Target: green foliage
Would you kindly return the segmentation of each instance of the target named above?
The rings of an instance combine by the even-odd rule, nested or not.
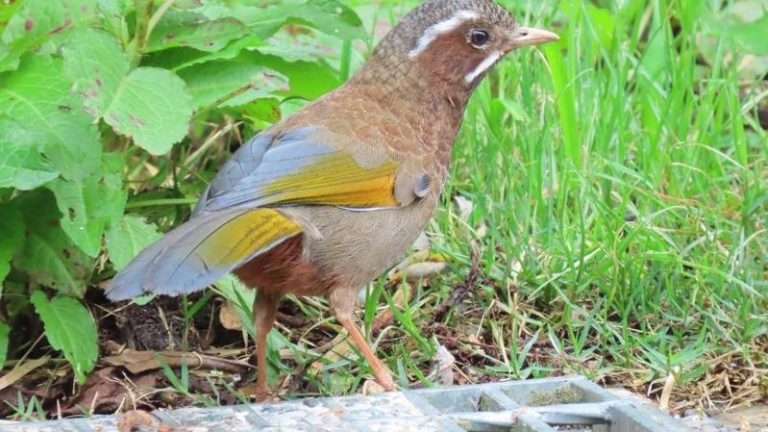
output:
[[[9,342],[9,338],[10,328],[6,323],[0,321],[0,369],[2,369],[6,362]]]
[[[47,0],[27,0],[23,2],[17,2],[19,10],[14,11],[4,29],[2,36],[3,45],[0,45],[0,72],[8,70],[17,70],[21,57],[42,47],[49,44],[73,31],[96,23],[98,11],[96,5],[98,0],[64,0],[52,2]]]
[[[185,137],[192,113],[191,101],[183,81],[173,72],[157,68],[139,67],[131,70],[128,55],[122,51],[116,40],[106,33],[96,30],[88,29],[73,36],[62,50],[65,63],[65,69],[75,86],[75,92],[83,101],[85,110],[97,119],[102,119],[119,134],[132,137],[134,142],[152,154],[158,155],[167,153],[173,144]]]
[[[224,0],[163,2],[148,0],[21,0],[0,8],[0,235],[0,282],[14,287],[14,295],[29,296],[44,325],[51,346],[63,351],[81,383],[94,365],[98,354],[94,321],[81,301],[87,288],[111,276],[184,214],[151,207],[153,199],[173,197],[189,203],[197,197],[218,163],[207,166],[206,152],[225,141],[206,140],[213,126],[228,118],[243,119],[248,123],[237,126],[249,134],[280,119],[284,98],[313,99],[340,84],[337,71],[322,58],[296,58],[285,38],[275,45],[271,39],[287,24],[309,39],[317,31],[338,42],[367,37],[360,20],[351,9],[335,0],[289,1],[270,6],[252,6]],[[7,322],[0,327],[0,352],[4,361],[9,334],[17,316],[31,306],[17,297]],[[166,189],[173,188],[169,195],[152,197],[145,189]],[[54,298],[49,302],[41,288],[53,290]],[[128,207],[141,214],[125,213]]]
[[[125,216],[120,220],[113,223],[109,231],[106,235],[106,246],[115,269],[119,271],[126,267],[132,258],[137,255],[144,248],[148,246],[154,241],[161,237],[154,225],[149,224],[140,216],[130,214]]]
[[[10,263],[13,256],[21,249],[24,244],[24,226],[22,218],[23,216],[19,209],[6,205],[0,205],[0,236],[3,240],[0,244],[0,281],[4,280],[10,271]]]
[[[78,383],[84,383],[89,372],[94,368],[98,355],[97,331],[95,322],[89,311],[77,300],[71,297],[59,295],[49,300],[42,291],[37,290],[31,293],[31,300],[45,327],[46,335],[52,347],[63,352],[66,358],[72,366]]]
[[[0,164],[0,188],[13,188],[24,191],[36,188],[58,177],[59,173],[36,147],[36,140],[33,134],[18,123],[8,118],[0,118],[0,142],[5,143]]]
[[[62,59],[50,56],[27,54],[21,60],[17,70],[0,75],[0,115],[19,123],[32,138],[37,149],[66,180],[80,181],[98,172],[102,149],[99,139],[99,133],[91,118],[82,108],[82,101],[70,91],[73,84],[64,73]]]
[[[121,174],[123,162],[121,158],[114,154],[105,154],[103,160],[103,171],[100,177],[91,176],[79,182],[60,179],[51,182],[46,186],[55,194],[58,207],[63,216],[60,221],[61,227],[78,248],[92,257],[96,257],[101,250],[102,238],[104,233],[109,226],[122,217],[127,196],[126,192],[122,190],[122,183]]]
[[[55,289],[60,292],[79,297],[83,295],[90,277],[93,261],[85,252],[78,248],[61,227],[62,214],[58,210],[53,194],[49,191],[41,189],[29,194],[22,195],[11,202],[23,216],[26,236],[24,246],[15,254],[14,263],[17,269],[22,271],[28,275],[30,282]]]

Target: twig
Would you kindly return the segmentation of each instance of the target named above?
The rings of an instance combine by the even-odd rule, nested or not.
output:
[[[158,357],[169,366],[173,368],[181,367],[182,363],[185,363],[191,367],[196,369],[219,370],[231,373],[238,373],[247,368],[254,367],[248,363],[240,361],[223,359],[216,357],[204,355],[197,353],[190,353],[170,351],[157,352],[151,351],[138,351],[127,348],[124,352],[117,356],[112,356],[102,359],[106,364],[118,367],[123,367],[132,373],[137,374],[152,370],[156,370],[162,367],[161,362]]]

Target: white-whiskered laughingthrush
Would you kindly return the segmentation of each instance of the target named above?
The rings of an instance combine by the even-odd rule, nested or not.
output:
[[[388,390],[395,388],[391,374],[366,343],[354,320],[355,295],[364,286],[402,258],[432,216],[448,174],[451,153],[469,96],[491,67],[513,49],[558,40],[554,33],[519,26],[508,11],[489,0],[429,0],[403,18],[381,41],[367,61],[347,83],[249,140],[225,163],[200,200],[189,221],[176,228],[141,253],[114,280],[106,295],[112,300],[127,299],[146,293],[174,295],[202,290],[230,272],[257,292],[254,308],[258,369],[256,391],[262,398],[268,394],[265,341],[275,319],[278,304],[285,294],[327,296],[332,311],[370,364],[378,383]]]

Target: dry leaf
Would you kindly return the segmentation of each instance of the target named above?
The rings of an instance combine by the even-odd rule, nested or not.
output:
[[[674,375],[670,373],[667,377],[663,388],[659,403],[659,408],[664,411],[669,410],[669,404],[674,387],[675,381]]]
[[[458,209],[458,215],[463,221],[467,221],[469,217],[474,209],[474,203],[468,199],[460,195],[454,196],[454,201]]]
[[[384,388],[374,380],[368,379],[363,383],[362,390],[362,395],[369,395],[386,392]]]
[[[1,377],[0,378],[0,391],[12,385],[31,372],[41,367],[49,362],[50,358],[48,355],[41,358],[16,364],[12,370],[7,374]]]
[[[126,407],[135,409],[147,395],[152,394],[160,384],[159,379],[160,373],[146,373],[126,379],[123,372],[115,367],[107,367],[90,374],[86,383],[76,395],[65,395],[59,396],[59,411],[66,417],[83,415],[83,407],[89,407],[90,414],[115,412]]]
[[[455,364],[455,358],[445,346],[439,345],[436,353],[432,360],[434,364],[433,369],[429,376],[430,379],[434,380],[436,379],[442,385],[454,385],[455,379],[453,368]]]
[[[408,281],[416,281],[436,275],[445,271],[448,267],[447,263],[430,261],[431,262],[419,262],[407,265],[404,269],[393,274],[389,278],[391,282],[399,282],[404,278]]]
[[[242,323],[237,311],[232,303],[227,300],[220,309],[219,314],[219,320],[221,324],[225,329],[230,330],[242,330]]]

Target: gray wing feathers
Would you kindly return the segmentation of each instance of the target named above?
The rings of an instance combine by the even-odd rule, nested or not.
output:
[[[202,290],[235,268],[209,268],[204,261],[193,255],[195,249],[209,236],[232,219],[247,211],[239,209],[222,212],[201,214],[171,231],[162,238],[144,250],[124,269],[115,277],[105,293],[110,300],[122,300],[132,298],[150,292],[160,294],[177,295],[183,293],[189,293]]]
[[[258,167],[248,175],[240,178],[238,182],[224,193],[209,196],[206,206],[207,210],[216,211],[246,204],[251,207],[263,206],[268,203],[273,196],[263,188],[276,180],[288,175],[300,173],[303,168],[317,161],[320,157],[334,153],[336,150],[328,145],[315,141],[310,135],[310,131],[305,128],[287,134],[279,138],[279,144],[272,147],[264,154]]]
[[[274,135],[267,132],[263,132],[251,138],[233,154],[231,158],[223,165],[208,187],[204,191],[192,212],[191,218],[197,218],[205,209],[209,200],[213,197],[226,193],[230,190],[242,179],[258,168],[262,161],[263,157],[274,141]]]
[[[235,153],[224,165],[212,182],[210,186],[210,192],[206,198],[213,198],[228,192],[230,190],[243,179],[258,169],[262,162],[263,157],[274,141],[274,135],[266,132],[255,136],[248,141],[240,148]]]

